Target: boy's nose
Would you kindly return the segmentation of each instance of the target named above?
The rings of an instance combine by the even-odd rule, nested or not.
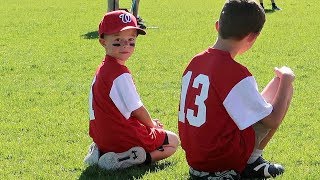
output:
[[[128,46],[129,44],[129,42],[125,40],[123,41],[121,41],[121,45],[124,46]]]
[[[135,46],[135,42],[132,42],[130,41],[125,40],[121,42],[121,45],[124,46],[130,46],[134,47]]]

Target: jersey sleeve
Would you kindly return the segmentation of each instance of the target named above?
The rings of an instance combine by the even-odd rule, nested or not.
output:
[[[118,109],[125,118],[128,119],[133,111],[139,108],[143,105],[137,92],[131,74],[127,73],[124,73],[116,78],[113,82],[110,92],[109,96]]]
[[[258,90],[257,84],[253,76],[248,76],[235,85],[228,94],[223,103],[223,104],[231,118],[232,118],[240,130],[245,129],[250,126],[267,116],[272,112],[273,108],[271,104],[267,103]]]

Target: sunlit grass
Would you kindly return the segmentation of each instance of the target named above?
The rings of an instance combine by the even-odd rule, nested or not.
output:
[[[183,151],[180,147],[175,155],[150,167],[133,168],[118,172],[105,172],[96,167],[88,167],[81,162],[91,141],[88,135],[88,107],[87,99],[91,81],[95,70],[105,54],[96,37],[97,26],[106,9],[106,1],[75,1],[49,0],[42,1],[28,0],[7,0],[1,2],[0,11],[0,83],[0,139],[1,143],[0,156],[0,179],[178,179],[188,179],[188,168]],[[286,173],[278,179],[320,179],[320,125],[319,68],[320,48],[319,43],[320,15],[318,1],[294,1],[285,0],[277,2],[283,11],[267,13],[267,21],[263,30],[255,45],[247,54],[237,57],[238,61],[246,65],[254,75],[262,89],[273,76],[273,67],[287,65],[296,72],[295,92],[291,107],[279,131],[266,149],[264,155],[269,160],[281,163],[286,167]],[[216,35],[214,23],[218,17],[224,1],[211,1],[211,0],[183,2],[176,0],[156,0],[152,1],[141,1],[140,14],[150,26],[157,26],[159,29],[147,29],[147,36],[138,37],[136,52],[127,64],[133,74],[139,92],[144,103],[153,117],[161,120],[166,128],[177,133],[177,116],[180,88],[180,78],[185,67],[191,58],[214,43]],[[130,7],[130,1],[123,1],[123,7]],[[271,5],[265,2],[267,9]]]

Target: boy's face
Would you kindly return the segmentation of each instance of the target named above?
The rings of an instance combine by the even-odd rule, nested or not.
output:
[[[106,50],[106,54],[115,58],[123,63],[132,55],[134,51],[135,43],[137,36],[137,30],[135,29],[129,29],[113,34],[109,35],[105,35],[104,38],[100,38],[99,40],[102,46],[104,46]]]

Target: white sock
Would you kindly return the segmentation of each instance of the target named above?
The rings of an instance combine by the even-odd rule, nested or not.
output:
[[[257,160],[262,154],[263,150],[255,149],[254,149],[247,163],[247,164],[251,164]]]

